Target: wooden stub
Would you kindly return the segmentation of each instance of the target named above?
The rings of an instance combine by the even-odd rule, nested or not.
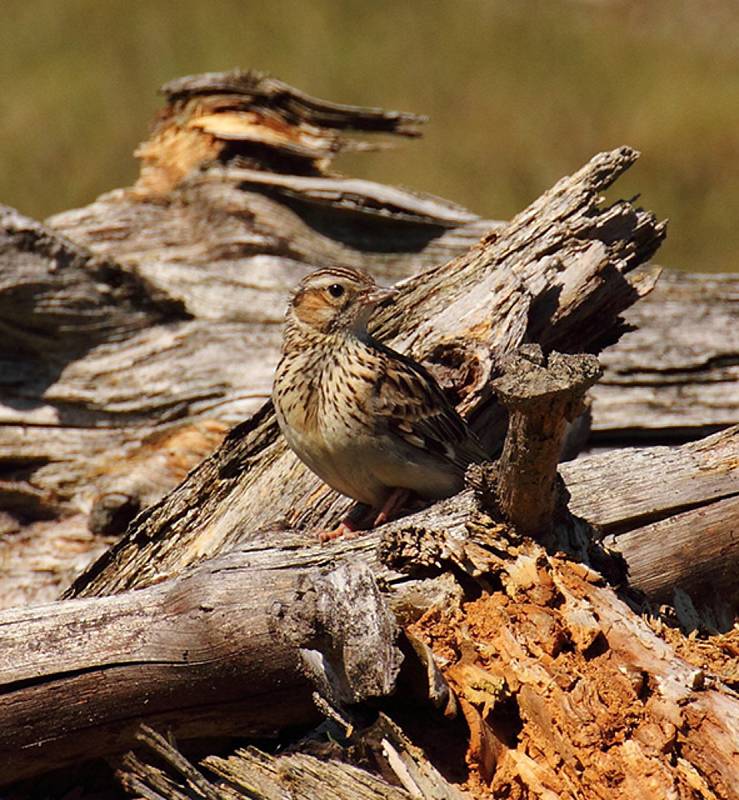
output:
[[[585,392],[602,375],[596,356],[552,353],[546,360],[539,345],[525,345],[506,359],[504,375],[492,383],[499,398],[510,414],[508,430],[498,468],[497,499],[504,516],[523,534],[541,536],[551,530],[556,497],[557,468],[567,423],[573,421],[581,411]]]

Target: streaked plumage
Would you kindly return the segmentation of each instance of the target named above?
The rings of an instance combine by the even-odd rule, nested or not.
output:
[[[378,342],[367,331],[367,321],[375,306],[391,292],[379,289],[370,276],[350,269],[332,268],[315,271],[302,281],[290,302],[281,357],[274,380],[273,399],[280,427],[290,447],[306,465],[334,489],[376,509],[384,508],[395,491],[404,488],[424,498],[436,499],[452,495],[462,488],[464,471],[470,463],[486,460],[479,442],[445,396],[431,375],[418,363]]]

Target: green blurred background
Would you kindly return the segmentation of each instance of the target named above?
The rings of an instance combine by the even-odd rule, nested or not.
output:
[[[3,0],[0,9],[0,126],[0,200],[38,218],[89,202],[105,190],[133,183],[138,169],[131,154],[161,102],[155,91],[165,80],[191,73],[250,66],[265,70],[307,91],[332,100],[413,111],[430,115],[423,140],[402,142],[393,152],[345,156],[337,166],[346,173],[407,186],[447,197],[491,218],[509,218],[564,174],[573,171],[599,150],[627,143],[643,151],[641,161],[617,187],[621,197],[640,192],[644,205],[671,219],[668,240],[657,260],[680,269],[739,272],[739,2],[735,0],[438,0],[392,1],[333,0],[177,0]]]

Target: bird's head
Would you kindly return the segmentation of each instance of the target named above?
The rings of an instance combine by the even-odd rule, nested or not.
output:
[[[315,334],[332,334],[344,331],[360,332],[365,329],[369,317],[377,305],[395,294],[395,290],[379,287],[369,274],[346,268],[326,268],[311,273],[302,280],[292,298],[288,311],[289,322]]]

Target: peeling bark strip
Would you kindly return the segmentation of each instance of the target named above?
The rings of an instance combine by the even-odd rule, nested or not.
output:
[[[599,196],[638,156],[627,147],[597,156],[571,178],[565,178],[518,216],[503,230],[488,237],[459,259],[402,283],[398,303],[375,319],[375,333],[391,345],[425,363],[438,376],[490,450],[499,446],[505,417],[491,396],[488,381],[497,374],[501,358],[527,339],[537,339],[563,352],[598,351],[621,333],[620,313],[653,287],[652,281],[641,276],[632,284],[628,274],[653,253],[664,235],[664,226],[651,215],[621,200],[603,209],[598,203]],[[194,470],[185,482],[162,502],[140,515],[119,544],[74,585],[73,594],[107,593],[148,584],[160,571],[175,572],[204,555],[214,555],[239,543],[253,531],[281,527],[307,528],[330,527],[346,512],[349,502],[333,493],[295,459],[280,439],[269,403],[253,419],[233,430],[217,453]]]
[[[168,101],[149,140],[138,148],[136,155],[143,161],[142,172],[136,187],[142,193],[167,193],[199,166],[210,161],[241,161],[265,170],[280,172],[286,167],[298,174],[316,174],[323,171],[326,163],[341,151],[374,149],[372,145],[346,138],[338,131],[382,132],[413,137],[421,135],[418,126],[427,119],[414,114],[339,104],[312,97],[275,78],[255,70],[244,72],[237,70],[227,73],[209,73],[181,78],[168,83],[161,88]]]
[[[539,538],[551,532],[556,499],[557,469],[567,424],[582,413],[584,394],[602,374],[595,356],[551,354],[546,360],[540,347],[528,345],[521,348],[506,359],[502,376],[493,381],[494,390],[509,413],[509,422],[503,451],[498,463],[496,489],[498,504],[505,517],[521,533]]]

